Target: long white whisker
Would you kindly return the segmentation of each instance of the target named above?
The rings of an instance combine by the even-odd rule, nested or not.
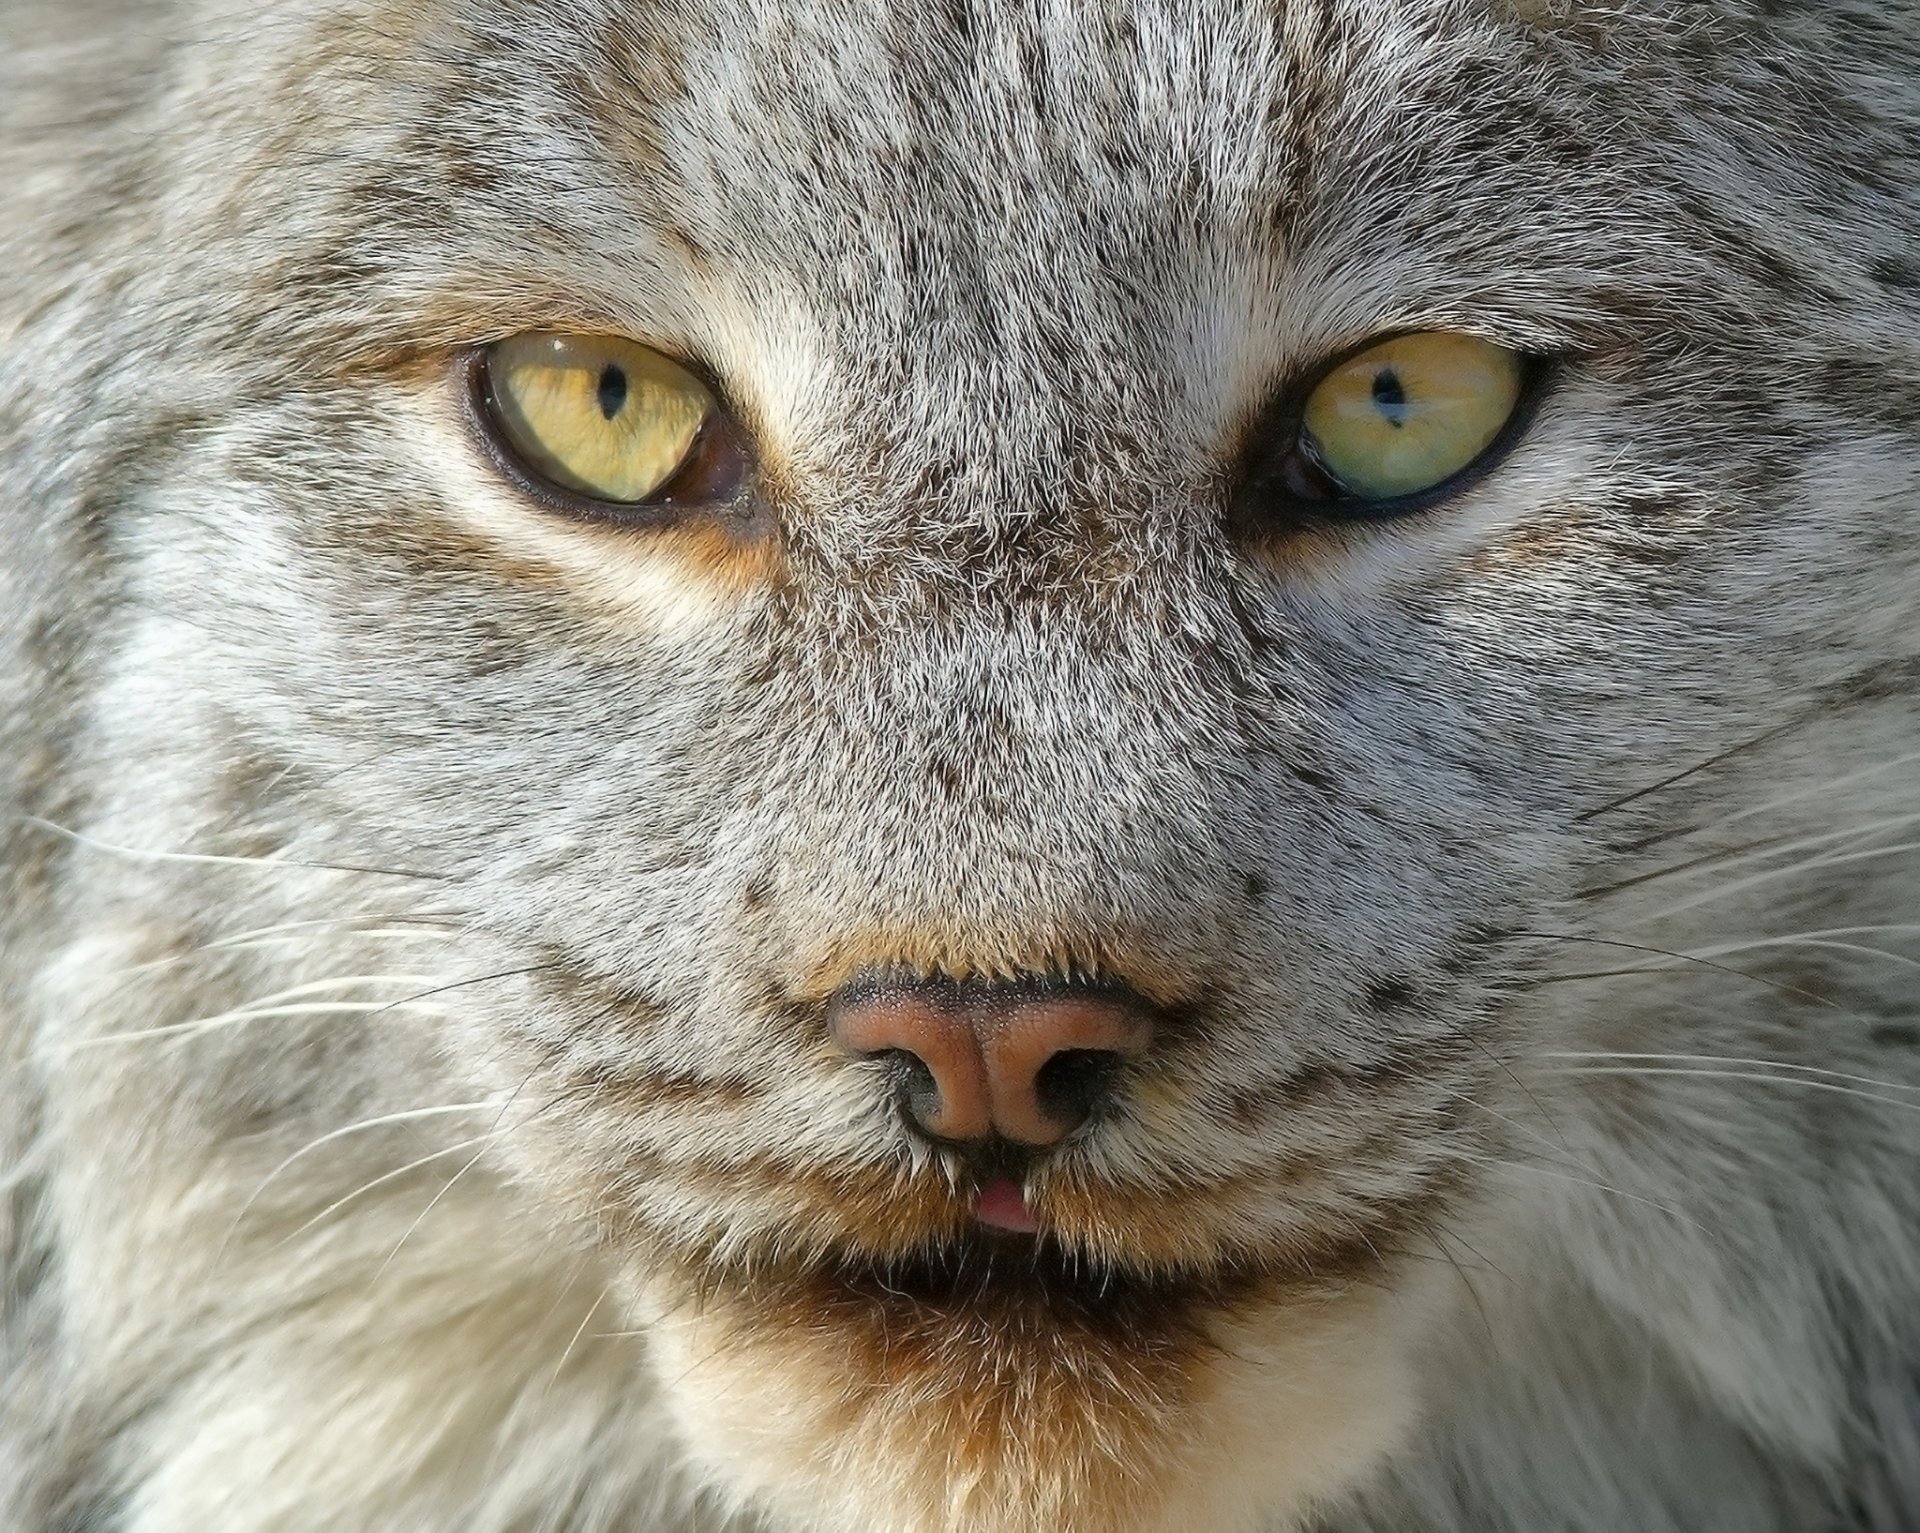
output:
[[[1585,1076],[1617,1076],[1693,1078],[1799,1087],[1808,1090],[1824,1091],[1911,1112],[1920,1112],[1920,1102],[1903,1100],[1831,1081],[1793,1074],[1722,1070],[1648,1064],[1629,1066],[1612,1066],[1601,1064],[1586,1064],[1539,1072],[1544,1075]]]
[[[397,1001],[297,1001],[292,998],[363,985],[419,985],[433,982],[434,975],[361,975],[311,982],[259,998],[260,1003],[177,1023],[84,1038],[69,1045],[75,1051],[122,1043],[197,1034],[269,1018],[308,1015],[381,1012],[398,1008],[437,1011],[444,1008],[421,1004],[418,995]]]
[[[1779,1060],[1699,1053],[1558,1050],[1541,1052],[1533,1057],[1540,1059],[1579,1061],[1706,1063],[1761,1068],[1891,1090],[1920,1092],[1920,1086]]]
[[[1629,875],[1579,892],[1578,899],[1599,899],[1617,895],[1658,882],[1677,881],[1698,874],[1722,875],[1730,870],[1776,860],[1784,855],[1823,846],[1857,842],[1885,832],[1920,822],[1920,811],[1878,821],[1803,836],[1774,839],[1720,851],[1704,852],[1650,871]]]
[[[1723,817],[1710,826],[1700,828],[1717,828],[1821,795],[1831,793],[1835,789],[1865,780],[1920,760],[1920,751],[1903,754],[1877,764],[1833,777],[1795,791],[1736,811]]]
[[[1504,1125],[1524,1135],[1542,1145],[1554,1158],[1576,1166],[1582,1165],[1563,1140],[1557,1142],[1538,1130],[1471,1097],[1461,1097],[1465,1104],[1496,1119]]]
[[[255,1020],[303,1015],[375,1013],[399,1009],[428,1011],[444,1015],[444,1008],[412,1003],[348,1002],[327,1003],[316,1002],[237,1011],[150,1029],[103,1035],[78,1041],[70,1047],[75,1050],[213,1031]]]
[[[1542,977],[1555,982],[1670,973],[1683,964],[1707,963],[1718,958],[1743,952],[1785,947],[1821,949],[1878,958],[1904,966],[1920,968],[1920,959],[1875,946],[1827,940],[1833,935],[1846,932],[1859,934],[1888,933],[1912,933],[1920,929],[1912,926],[1883,926],[1879,927],[1838,928],[1831,932],[1814,932],[1777,937],[1750,939],[1666,954],[1656,949],[1642,949],[1655,959],[1649,963],[1606,970],[1554,973]],[[1733,970],[1739,977],[1762,980],[1764,976]],[[1825,998],[1806,993],[1804,999],[1825,1003]],[[1784,993],[1794,993],[1789,987],[1780,987]]]
[[[361,1184],[348,1193],[330,1203],[276,1243],[273,1249],[277,1250],[295,1240],[342,1208],[368,1193],[432,1162],[493,1141],[501,1137],[505,1131],[495,1129],[483,1135],[472,1137],[438,1149],[379,1175]]]
[[[328,1131],[300,1147],[274,1167],[258,1185],[237,1214],[222,1245],[223,1250],[267,1188],[281,1175],[299,1160],[333,1142],[381,1127],[458,1113],[478,1111],[499,1106],[498,1102],[482,1101],[436,1105],[393,1112],[362,1120]]]
[[[373,1276],[371,1283],[376,1285],[416,1230],[454,1187],[483,1157],[493,1143],[513,1131],[512,1127],[503,1131],[499,1126],[532,1077],[531,1072],[499,1106],[491,1131],[480,1139],[468,1142],[480,1144],[480,1148],[447,1181],[416,1217]]]
[[[37,816],[26,815],[23,820],[83,847],[135,861],[238,866],[252,868],[285,868],[358,873],[431,880],[446,880],[450,875],[426,870],[384,868],[366,865],[315,862],[283,856],[252,857],[224,854],[191,853],[125,846],[93,837]]]
[[[452,1191],[454,1187],[487,1153],[494,1135],[489,1135],[487,1140],[446,1182],[415,1218],[376,1271],[370,1282],[376,1284],[396,1259],[407,1242],[433,1210]]]
[[[1542,982],[1555,982],[1629,974],[1665,972],[1670,964],[1688,964],[1753,983],[1819,1006],[1838,1010],[1837,1003],[1825,996],[1692,953],[1647,944],[1600,936],[1520,930],[1511,934],[1516,937],[1635,951],[1660,960],[1654,964],[1594,973],[1569,974],[1565,973],[1542,975]]]
[[[1753,939],[1706,948],[1693,949],[1690,956],[1703,957],[1718,957],[1736,953],[1782,948],[1825,950],[1876,958],[1911,968],[1920,968],[1920,961],[1911,956],[1864,944],[1842,942],[1808,936],[1787,936],[1765,939]]]
[[[1794,937],[1825,938],[1865,935],[1888,935],[1897,934],[1920,935],[1920,924],[1908,923],[1884,923],[1817,929],[1787,935]]]
[[[246,930],[196,944],[184,952],[132,965],[118,972],[132,976],[185,963],[204,953],[300,942],[295,933],[354,926],[361,922],[389,922],[410,924],[390,926],[360,926],[352,933],[358,937],[415,940],[444,940],[443,933],[457,925],[457,918],[449,914],[423,912],[415,914],[393,913],[357,915],[279,923]]]
[[[1588,1177],[1578,1176],[1551,1168],[1494,1156],[1465,1155],[1465,1159],[1498,1169],[1516,1171],[1550,1178],[1581,1186],[1644,1205],[1704,1233],[1711,1234],[1709,1229],[1667,1204]]]
[[[301,1003],[276,1006],[255,1004],[232,1011],[154,1028],[98,1036],[70,1045],[76,1049],[204,1032],[271,1017],[326,1013],[349,1014],[382,1014],[394,1011],[423,1011],[431,1015],[446,1015],[446,1006],[429,999],[471,985],[548,970],[555,966],[549,962],[434,983],[433,975],[345,976],[314,982],[260,998],[263,1002],[355,984],[387,983],[428,984],[428,988],[391,1001]]]
[[[1920,842],[1904,842],[1893,845],[1809,859],[1792,865],[1749,876],[1701,893],[1648,914],[1644,920],[1658,921],[1711,902],[1728,898],[1747,889],[1780,879],[1869,860],[1920,851]]]
[[[577,1347],[589,1324],[609,1295],[609,1291],[603,1288],[583,1317],[547,1378],[539,1398],[544,1399],[554,1383],[558,1380],[571,1356]]]

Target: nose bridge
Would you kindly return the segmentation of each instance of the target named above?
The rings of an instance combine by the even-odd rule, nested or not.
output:
[[[1156,646],[1127,619],[1102,623],[1064,606],[1034,606],[1009,620],[957,628],[947,645],[931,635],[914,661],[903,652],[887,681],[890,740],[871,742],[889,755],[901,797],[912,799],[919,829],[965,844],[977,855],[1013,853],[1042,868],[1083,866],[1122,839],[1151,841],[1160,834],[1206,766],[1188,736],[1208,707],[1170,649]],[[1175,778],[1188,778],[1187,791],[1172,791]]]
[[[1221,793],[1232,793],[1231,724],[1220,696],[1148,634],[1096,630],[1075,614],[1030,613],[1018,621],[972,622],[877,641],[838,662],[800,709],[807,735],[782,741],[788,786],[777,799],[783,820],[755,819],[746,831],[807,877],[785,883],[778,910],[795,967],[787,980],[794,994],[819,999],[875,966],[962,978],[1067,973],[1121,977],[1156,1001],[1176,1000],[1191,988],[1181,948],[1194,949],[1226,886],[1218,864]]]

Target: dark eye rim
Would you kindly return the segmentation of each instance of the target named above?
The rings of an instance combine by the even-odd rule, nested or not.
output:
[[[1281,387],[1249,433],[1249,445],[1241,454],[1231,518],[1243,533],[1271,537],[1319,528],[1337,528],[1394,521],[1424,513],[1453,499],[1497,469],[1531,428],[1562,367],[1561,357],[1514,347],[1523,367],[1518,398],[1508,417],[1491,441],[1471,461],[1430,487],[1407,495],[1374,500],[1341,492],[1337,479],[1315,465],[1303,445],[1305,405],[1314,390],[1333,371],[1354,358],[1406,335],[1442,333],[1426,329],[1402,329],[1373,335],[1297,374]],[[1306,495],[1289,482],[1296,459],[1303,459],[1336,493],[1326,495]]]
[[[743,512],[750,505],[754,464],[744,437],[721,389],[705,370],[683,358],[662,352],[706,387],[716,407],[702,425],[684,459],[660,490],[640,502],[613,501],[571,490],[544,477],[524,463],[506,439],[491,379],[490,355],[497,340],[470,345],[456,355],[455,369],[467,426],[494,470],[543,510],[572,519],[631,529],[680,525],[693,516],[726,516]]]

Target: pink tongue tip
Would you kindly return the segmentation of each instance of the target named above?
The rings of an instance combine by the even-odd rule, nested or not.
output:
[[[1009,1179],[1001,1178],[991,1183],[981,1191],[976,1208],[976,1216],[980,1223],[989,1227],[1017,1233],[1036,1233],[1039,1227],[1038,1222],[1028,1205],[1020,1188]]]

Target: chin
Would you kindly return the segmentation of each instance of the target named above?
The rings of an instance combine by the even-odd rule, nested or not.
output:
[[[895,1239],[878,1251],[849,1240],[802,1252],[772,1244],[651,1252],[632,1285],[651,1331],[659,1385],[685,1447],[718,1495],[820,1533],[1215,1533],[1285,1529],[1368,1470],[1396,1441],[1413,1413],[1409,1344],[1421,1303],[1414,1277],[1377,1254],[1387,1245],[1366,1234],[1279,1261],[1226,1251],[1169,1262],[1143,1219],[1137,1250],[1109,1211],[1098,1247],[1069,1233],[1014,1234],[935,1219],[917,1247]]]

